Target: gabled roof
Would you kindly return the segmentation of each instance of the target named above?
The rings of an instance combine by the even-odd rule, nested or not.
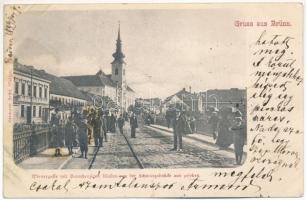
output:
[[[14,70],[17,70],[25,73],[30,74],[32,68],[32,75],[51,81],[50,86],[50,93],[53,94],[66,96],[86,100],[86,98],[77,88],[71,81],[58,77],[48,73],[43,70],[38,70],[31,66],[28,66],[20,64],[21,63],[16,62],[14,66]]]
[[[131,92],[136,92],[129,86],[127,86],[127,90]]]
[[[68,80],[69,80],[75,85],[78,87],[95,86],[104,86],[103,82],[100,80],[99,76],[95,75],[82,75],[80,76],[67,76],[61,77]]]
[[[100,70],[94,75],[90,75],[72,76],[65,76],[61,78],[64,78],[71,81],[75,85],[78,87],[83,87],[98,86],[96,87],[102,86],[106,86],[117,87],[117,85],[111,78],[111,74],[106,74],[101,70]],[[127,90],[131,92],[135,92],[134,91],[131,87],[127,86]]]
[[[194,94],[189,92],[187,92],[183,87],[183,89],[172,95],[168,97],[163,101],[165,102],[169,101],[175,96],[176,96],[181,100],[187,101],[191,101],[191,99],[195,100],[199,98]]]

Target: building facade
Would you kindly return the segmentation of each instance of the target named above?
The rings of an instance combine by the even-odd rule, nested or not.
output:
[[[84,94],[70,81],[48,73],[43,70],[34,69],[34,67],[20,64],[16,59],[14,63],[14,113],[14,123],[29,123],[33,122],[36,123],[49,122],[53,113],[57,112],[63,122],[67,121],[68,117],[71,116],[71,112],[75,110],[82,111],[87,104],[87,100]],[[32,96],[30,95],[32,88]],[[32,112],[30,112],[31,108],[32,104]]]
[[[27,123],[29,124],[33,122],[36,123],[44,123],[48,122],[49,116],[49,103],[50,81],[42,77],[40,77],[33,67],[26,68],[18,63],[17,59],[15,59],[14,66],[14,94],[13,98],[14,112],[14,123]]]
[[[202,99],[200,95],[196,93],[191,93],[191,91],[187,91],[184,87],[183,89],[172,95],[168,97],[163,101],[162,108],[162,112],[165,113],[169,108],[178,107],[181,109],[188,111],[195,112],[201,112],[203,111],[202,104]]]

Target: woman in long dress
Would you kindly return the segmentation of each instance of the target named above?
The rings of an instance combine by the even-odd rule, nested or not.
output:
[[[221,149],[225,149],[229,147],[233,142],[233,133],[229,129],[232,125],[231,118],[232,120],[232,118],[231,114],[227,113],[221,113],[220,115],[220,119],[218,125],[218,134],[217,138],[216,143],[220,148]]]

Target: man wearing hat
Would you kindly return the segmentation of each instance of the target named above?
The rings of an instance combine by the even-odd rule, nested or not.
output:
[[[80,145],[81,155],[78,157],[83,158],[83,156],[86,160],[87,159],[88,145],[88,130],[87,119],[83,116],[82,115],[81,121],[79,125],[78,132],[79,141]]]
[[[183,144],[182,137],[183,135],[192,133],[192,131],[188,123],[186,118],[185,111],[176,110],[176,119],[173,120],[173,124],[174,140],[174,148],[171,150],[177,150],[178,152],[182,152],[183,150]]]
[[[234,142],[234,146],[236,162],[237,165],[241,165],[242,158],[243,154],[243,147],[245,143],[246,137],[246,127],[243,123],[242,121],[242,117],[235,117],[234,122],[234,126],[229,129],[232,131],[233,131]]]
[[[136,115],[133,113],[132,114],[130,118],[131,135],[131,138],[136,138],[136,128],[138,128],[138,124]]]

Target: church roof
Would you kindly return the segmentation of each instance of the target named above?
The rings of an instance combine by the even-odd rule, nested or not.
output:
[[[111,79],[111,74],[106,74],[101,70],[100,70],[94,75],[90,75],[72,76],[61,77],[71,81],[72,83],[78,87],[97,87],[102,86],[102,87],[106,86],[115,87],[117,86],[115,82]],[[134,91],[131,87],[127,86],[127,90],[131,92],[135,92]]]
[[[102,81],[99,77],[100,76],[94,75],[83,75],[79,76],[67,76],[61,77],[70,81],[78,87],[95,86],[104,86],[103,82]]]

